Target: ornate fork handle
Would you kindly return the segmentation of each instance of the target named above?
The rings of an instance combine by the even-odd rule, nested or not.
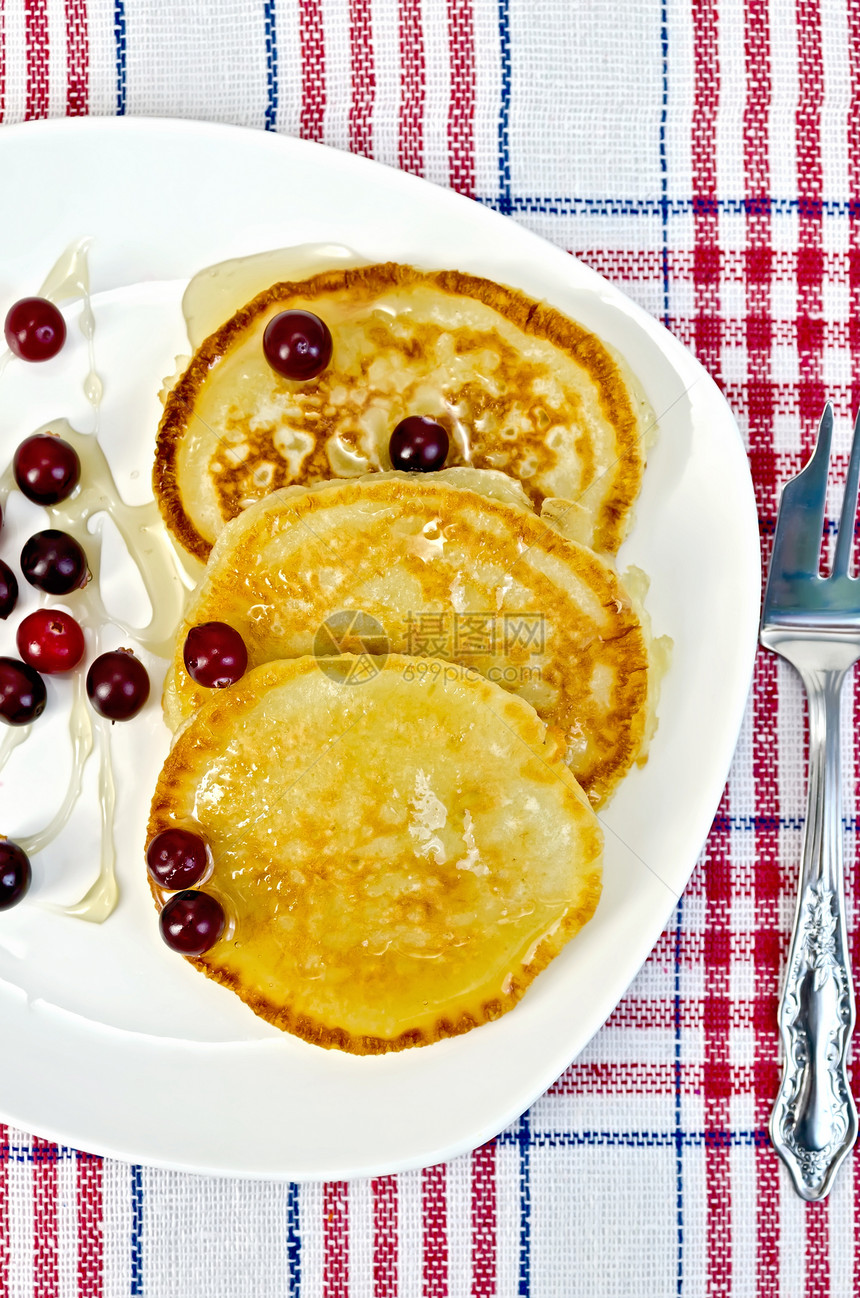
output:
[[[788,1166],[801,1196],[809,1201],[826,1196],[837,1168],[857,1137],[857,1115],[847,1078],[846,1061],[855,1015],[846,933],[843,883],[841,801],[839,766],[841,685],[857,654],[856,644],[830,645],[832,667],[814,668],[804,661],[803,645],[783,645],[780,651],[794,663],[804,680],[809,700],[809,772],[807,808],[796,913],[779,1018],[784,1054],[783,1076],[770,1122],[771,1139]]]

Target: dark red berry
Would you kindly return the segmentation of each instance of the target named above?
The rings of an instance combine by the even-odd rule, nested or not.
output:
[[[77,486],[80,478],[80,460],[74,448],[62,438],[49,434],[34,434],[19,445],[13,459],[13,471],[17,485],[28,499],[42,505],[51,505],[65,500]]]
[[[263,340],[264,355],[270,366],[279,374],[289,379],[303,381],[311,379],[319,375],[329,363],[332,353],[332,336],[325,322],[313,313],[301,310],[288,310],[278,314],[271,319],[265,329]]]
[[[13,572],[4,561],[0,559],[0,619],[5,619],[13,610],[17,602],[19,590],[17,580]]]
[[[83,657],[85,649],[84,635],[80,625],[68,613],[49,609],[39,609],[23,619],[18,629],[16,639],[18,650],[23,660],[31,666],[47,674],[66,672],[77,666]]]
[[[208,688],[224,688],[239,680],[247,668],[248,658],[246,646],[240,633],[227,624],[220,622],[210,622],[193,627],[187,635],[184,647],[184,663],[189,674],[196,683]]]
[[[86,557],[82,548],[72,536],[57,529],[47,529],[33,535],[26,543],[21,554],[21,569],[26,580],[36,588],[54,595],[64,595],[86,584],[88,573]]]
[[[148,846],[146,856],[149,873],[158,886],[167,890],[187,889],[201,880],[208,867],[209,861],[206,843],[201,836],[191,831],[178,828],[170,828],[156,835]]]
[[[440,469],[444,466],[449,448],[449,437],[444,427],[432,419],[424,416],[409,416],[398,423],[391,436],[389,446],[389,455],[393,469],[426,472]]]
[[[66,337],[66,326],[62,315],[53,303],[38,297],[30,297],[19,300],[12,306],[6,315],[4,333],[7,344],[12,352],[25,361],[36,362],[51,359],[61,350]]]
[[[25,852],[16,844],[4,839],[0,844],[0,910],[8,909],[21,901],[29,889],[32,875],[30,862]]]
[[[209,894],[193,890],[185,890],[170,898],[165,905],[160,916],[160,926],[163,939],[170,948],[186,956],[199,956],[209,950],[222,934],[226,923],[224,911],[219,902]]]
[[[106,652],[95,659],[89,669],[86,679],[86,691],[95,711],[112,722],[130,719],[142,709],[149,697],[150,685],[148,674],[142,663],[128,650]]]
[[[46,687],[39,673],[29,665],[11,657],[0,657],[0,719],[13,726],[26,725],[40,716],[44,709],[47,701]]]

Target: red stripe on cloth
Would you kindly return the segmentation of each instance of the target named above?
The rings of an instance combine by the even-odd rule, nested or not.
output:
[[[824,83],[820,10],[817,0],[798,0],[796,11],[799,80],[797,109],[795,114],[798,205],[797,304],[797,340],[799,371],[799,412],[810,448],[827,395],[823,382],[821,359],[823,337],[822,300],[823,256],[822,252],[821,207],[823,196],[823,177],[820,130]]]
[[[860,214],[860,87],[860,61],[852,57],[849,61],[850,73],[850,98],[847,116],[847,149],[849,200],[848,241],[849,341],[852,382],[850,403],[852,414],[860,408]],[[855,968],[860,946],[860,877],[856,836],[848,836],[851,845],[846,844],[845,863],[846,898],[848,905],[848,934],[850,955]],[[858,793],[858,774],[860,770],[860,682],[855,671],[853,682],[853,715],[854,809]],[[856,1],[846,5],[849,47],[852,51],[860,48],[860,5]],[[853,1293],[860,1293],[860,1213],[855,1209],[853,1223]],[[860,1204],[860,1158],[853,1156],[853,1196],[855,1205]],[[857,1058],[856,1041],[852,1053]],[[856,1080],[857,1071],[855,1062],[854,1075]]]
[[[326,95],[326,78],[325,47],[321,0],[299,0],[299,36],[301,56],[302,102],[300,117],[300,134],[302,138],[320,142],[323,137],[323,123]]]
[[[718,382],[721,373],[720,286],[721,264],[717,203],[716,132],[720,93],[720,74],[718,48],[718,22],[716,6],[696,5],[693,9],[695,64],[695,82],[691,147],[693,198],[695,314],[695,349],[699,359]]]
[[[8,1175],[9,1147],[9,1131],[6,1125],[0,1123],[0,1294],[9,1294],[10,1250],[10,1238],[9,1219],[10,1209]]]
[[[397,1179],[394,1175],[375,1178],[371,1184],[373,1212],[373,1298],[391,1298],[398,1292],[398,1202]]]
[[[422,18],[421,0],[402,0],[399,9],[400,16],[399,37],[402,94],[400,115],[398,163],[400,168],[421,175],[424,168],[424,142],[423,125],[426,83],[425,52]]]
[[[349,1266],[348,1253],[349,1231],[348,1208],[348,1186],[346,1182],[326,1182],[323,1188],[323,1248],[324,1254],[322,1298],[349,1298]]]
[[[607,277],[662,282],[664,270],[664,256],[660,251],[586,248],[567,251]],[[768,277],[771,284],[786,283],[794,284],[797,277],[798,254],[796,250],[769,247],[770,265]],[[749,255],[747,249],[734,251],[723,249],[721,256],[720,271],[722,283],[748,283],[750,275]],[[666,255],[665,266],[671,281],[691,282],[694,276],[695,254],[689,249],[669,249]],[[832,249],[822,252],[823,277],[840,279],[849,275],[850,253]],[[769,210],[748,213],[748,229],[757,227],[770,228],[772,223]],[[750,152],[759,157],[762,149],[756,148]],[[840,322],[828,321],[832,328]],[[856,111],[860,111],[859,102]]]
[[[774,262],[770,205],[766,200],[771,192],[769,110],[772,99],[769,0],[747,0],[745,11],[745,76],[747,89],[743,121],[745,189],[748,200],[745,259],[747,383],[746,402],[750,454],[760,517],[773,517],[776,507],[776,467],[773,436],[777,403],[772,378]],[[762,998],[762,1017],[755,1025],[755,1125],[765,1127],[776,1091],[778,1048],[776,1016],[781,944],[779,932],[780,860],[779,833],[763,824],[756,832],[756,862],[753,875],[757,932],[755,951],[756,991]],[[771,1147],[757,1147],[755,1155],[757,1221],[756,1240],[757,1294],[775,1297],[779,1291],[780,1222],[777,1162]],[[779,817],[777,717],[775,662],[771,654],[754,689],[755,728],[754,775],[757,812]]]
[[[472,1276],[471,1298],[496,1298],[497,1290],[497,1205],[496,1182],[496,1146],[491,1142],[476,1149],[471,1158],[472,1190],[471,1194]]]
[[[66,106],[66,115],[71,117],[87,114],[89,103],[89,42],[86,0],[66,0],[67,89]]]
[[[104,1215],[103,1194],[103,1167],[101,1158],[78,1151],[76,1159],[77,1246],[78,1250],[78,1292],[88,1298],[102,1298],[104,1290],[103,1245]]]
[[[349,0],[351,87],[351,101],[349,113],[349,145],[350,151],[372,157],[372,116],[375,96],[376,84],[370,0]]]
[[[448,1298],[448,1262],[446,1168],[441,1164],[425,1169],[422,1173],[423,1267],[422,1274],[422,1298]]]
[[[727,829],[717,827],[711,831],[706,852],[706,917],[704,971],[705,984],[703,1093],[705,1132],[705,1168],[708,1209],[707,1253],[708,1294],[716,1298],[730,1295],[732,1290],[732,1236],[730,1144],[729,1140],[731,1120],[729,1103],[733,1085],[730,1044],[731,1006],[729,977],[732,959],[731,906],[733,890],[729,836]],[[718,813],[727,821],[729,806],[725,792]]]
[[[47,6],[46,0],[25,0],[24,8],[25,20],[25,42],[27,65],[25,120],[47,117],[48,109],[49,77],[49,48]]]
[[[636,1062],[619,1061],[618,1063],[575,1063],[549,1088],[548,1095],[592,1095],[596,1092],[613,1095],[674,1095],[676,1083],[676,1070],[673,1064],[644,1064]],[[703,1081],[701,1068],[681,1065],[681,1088],[684,1092],[700,1089]]]
[[[450,62],[450,93],[448,118],[449,168],[449,183],[453,189],[473,198],[476,191],[475,172],[474,125],[476,102],[475,73],[475,48],[472,0],[448,0],[448,27]]]
[[[33,1210],[33,1298],[56,1298],[59,1284],[58,1249],[57,1172],[57,1146],[34,1136],[32,1142],[33,1171],[32,1176]]]
[[[0,124],[5,120],[6,102],[6,49],[5,4],[0,4]]]
[[[849,344],[852,364],[851,369],[852,378],[851,411],[856,412],[860,406],[860,370],[857,363],[860,352],[860,218],[857,213],[860,202],[860,60],[853,56],[849,61],[851,91],[847,119],[847,159],[849,192],[848,255],[847,275],[849,287]],[[847,5],[848,45],[853,52],[860,48],[860,5],[856,1]]]

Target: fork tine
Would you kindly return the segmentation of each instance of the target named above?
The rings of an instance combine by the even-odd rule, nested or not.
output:
[[[833,425],[833,406],[828,402],[821,417],[816,444],[812,457],[800,473],[788,481],[783,489],[778,511],[771,570],[786,575],[818,574]]]
[[[840,517],[832,571],[834,577],[847,575],[852,556],[855,520],[857,511],[858,487],[860,480],[860,410],[855,421],[843,503]]]

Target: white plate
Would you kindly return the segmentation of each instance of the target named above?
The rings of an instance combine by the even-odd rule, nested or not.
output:
[[[0,168],[6,200],[0,209],[0,312],[37,287],[66,244],[90,235],[98,368],[106,380],[102,435],[123,491],[136,503],[147,496],[160,381],[185,346],[179,295],[189,276],[210,262],[265,249],[325,240],[350,246],[365,256],[480,272],[547,299],[615,344],[638,373],[661,420],[633,530],[621,557],[651,574],[650,609],[656,631],[673,637],[675,660],[663,687],[659,730],[646,768],[631,775],[603,818],[607,833],[605,889],[596,917],[540,978],[514,1012],[457,1040],[381,1058],[355,1058],[318,1049],[275,1031],[167,951],[159,940],[144,877],[141,844],[148,801],[167,739],[154,699],[138,720],[113,729],[119,795],[116,839],[123,900],[101,928],[48,913],[44,900],[74,901],[98,869],[94,770],[89,770],[82,803],[62,837],[34,858],[34,885],[26,902],[0,916],[0,1013],[5,1030],[0,1113],[21,1127],[94,1152],[201,1172],[304,1179],[358,1176],[429,1164],[473,1147],[510,1123],[555,1080],[610,1014],[656,941],[691,873],[724,786],[747,695],[756,640],[760,578],[756,512],[744,450],[729,409],[704,371],[664,329],[584,265],[480,205],[363,159],[271,135],[194,123],[90,119],[5,128],[0,133]],[[64,713],[70,686],[51,681],[50,707],[0,775],[0,829],[11,837],[38,829],[61,799],[69,762]],[[62,413],[85,431],[93,419],[81,391],[86,346],[74,327],[62,356],[44,367],[9,366],[0,377],[0,450],[5,464],[21,437]],[[0,551],[15,564],[22,539],[45,522],[43,512],[12,493]],[[26,588],[19,609],[0,629],[0,653],[14,653],[14,627],[36,601]]]

